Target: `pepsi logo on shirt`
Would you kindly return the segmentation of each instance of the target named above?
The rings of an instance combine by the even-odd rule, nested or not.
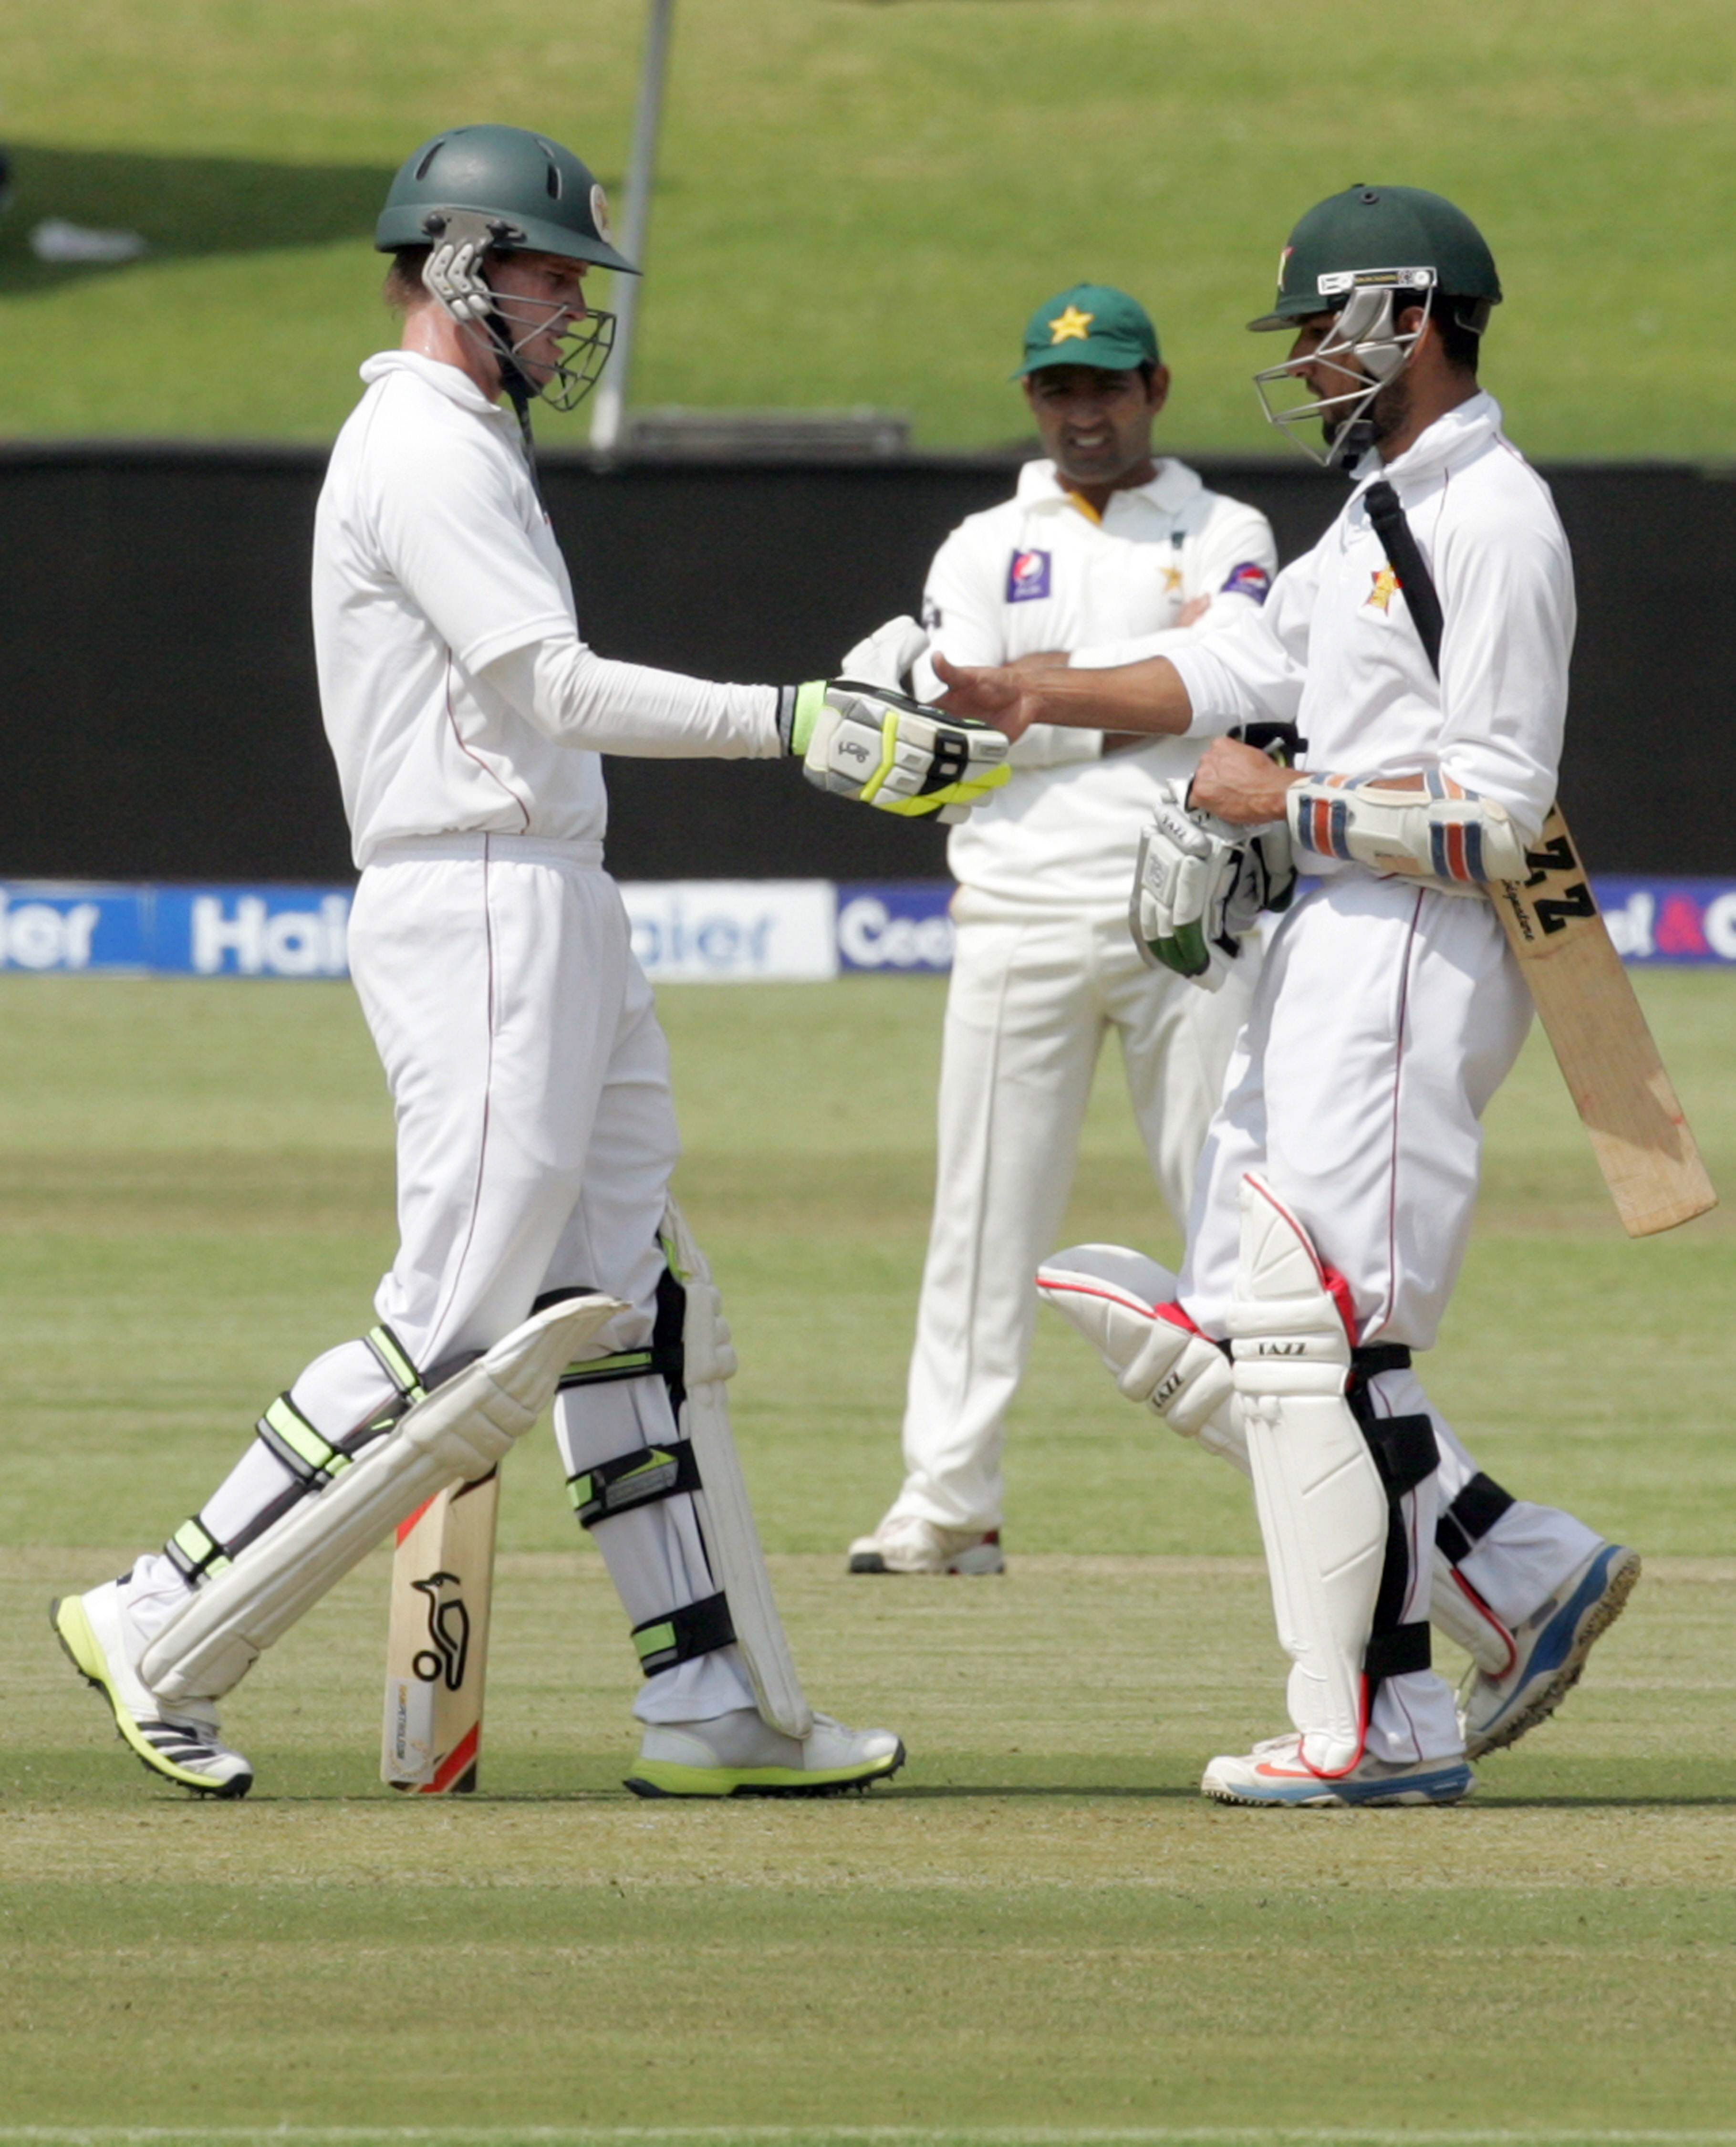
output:
[[[1006,587],[1006,600],[1008,603],[1047,598],[1051,593],[1051,553],[1045,549],[1020,548],[1012,553]]]

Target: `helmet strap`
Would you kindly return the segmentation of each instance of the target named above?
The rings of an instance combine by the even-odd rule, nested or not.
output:
[[[536,392],[511,353],[509,344],[504,346],[498,354],[503,390],[512,404],[517,418],[524,457],[533,488],[540,504],[543,499],[538,477],[530,408]]]

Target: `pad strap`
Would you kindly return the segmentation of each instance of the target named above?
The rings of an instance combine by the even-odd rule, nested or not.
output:
[[[1458,1565],[1514,1503],[1513,1496],[1486,1474],[1479,1472],[1470,1479],[1437,1518],[1436,1546],[1453,1565]]]
[[[1353,1348],[1352,1353],[1352,1384],[1364,1384],[1383,1373],[1409,1369],[1413,1363],[1412,1352],[1407,1345],[1393,1344],[1375,1344]]]
[[[383,1324],[369,1332],[363,1340],[407,1405],[422,1399],[425,1389],[420,1374],[391,1329]]]
[[[191,1588],[197,1589],[208,1579],[228,1567],[232,1561],[229,1549],[208,1531],[197,1514],[181,1525],[165,1545],[165,1553]]]
[[[353,1457],[343,1446],[328,1440],[295,1406],[287,1390],[271,1404],[256,1426],[256,1435],[304,1490],[320,1489],[353,1463]]]
[[[1348,1397],[1388,1495],[1388,1519],[1386,1552],[1364,1663],[1368,1704],[1371,1710],[1380,1684],[1386,1677],[1431,1668],[1429,1629],[1427,1620],[1404,1623],[1402,1616],[1411,1582],[1408,1539],[1401,1502],[1438,1467],[1438,1448],[1431,1419],[1425,1414],[1381,1418],[1373,1414],[1363,1390]]]
[[[666,1266],[658,1282],[653,1334],[648,1346],[576,1361],[563,1372],[557,1392],[571,1392],[587,1386],[648,1377],[661,1377],[668,1390],[672,1409],[678,1413],[685,1399],[683,1330],[686,1293],[673,1269],[673,1250],[664,1243]],[[566,1299],[590,1294],[586,1288],[546,1292],[534,1301],[533,1313]]]
[[[683,1662],[733,1644],[736,1637],[725,1596],[720,1593],[700,1599],[633,1628],[632,1635],[643,1674],[648,1678]]]
[[[579,1524],[588,1529],[626,1512],[703,1488],[690,1441],[678,1439],[658,1446],[649,1446],[592,1466],[568,1479],[568,1493]]]

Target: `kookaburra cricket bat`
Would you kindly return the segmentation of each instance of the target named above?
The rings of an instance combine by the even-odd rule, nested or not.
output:
[[[1712,1209],[1718,1200],[1685,1116],[1593,894],[1590,882],[1558,806],[1551,813],[1528,860],[1532,870],[1525,882],[1496,882],[1489,890],[1627,1233],[1637,1237],[1667,1230]]]
[[[406,1519],[398,1530],[393,1564],[382,1751],[382,1779],[393,1787],[430,1794],[468,1793],[476,1787],[483,1703],[499,1484],[498,1468],[479,1479],[453,1484]]]

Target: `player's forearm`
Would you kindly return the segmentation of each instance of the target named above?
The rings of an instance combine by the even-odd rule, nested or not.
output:
[[[778,690],[769,686],[724,684],[601,658],[574,638],[545,640],[507,655],[484,667],[483,677],[544,735],[572,747],[634,757],[775,758],[783,751],[777,728]]]
[[[1188,693],[1173,665],[1166,658],[1159,657],[1111,669],[1058,669],[1038,673],[1025,681],[1034,703],[1033,720],[1067,728],[1156,735],[1178,735],[1188,731],[1193,717]]]

